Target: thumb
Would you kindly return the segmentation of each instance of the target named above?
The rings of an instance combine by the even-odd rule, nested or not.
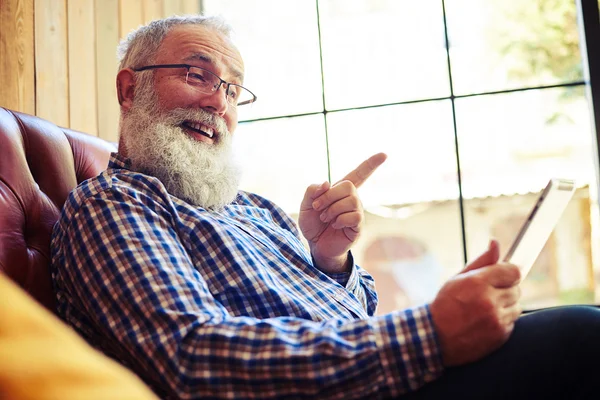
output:
[[[519,268],[513,265],[509,264],[499,264],[491,267],[485,270],[488,282],[495,288],[508,288],[513,286],[520,281],[521,276]]]
[[[492,239],[489,244],[488,249],[476,259],[466,266],[461,273],[467,272],[473,270],[486,266],[498,263],[500,257],[499,250],[499,245],[498,240]]]

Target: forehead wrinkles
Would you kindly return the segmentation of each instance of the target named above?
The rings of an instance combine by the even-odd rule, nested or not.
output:
[[[186,25],[173,28],[167,35],[160,46],[156,63],[181,62],[192,57],[196,54],[205,54],[208,58],[212,59],[215,67],[223,68],[232,73],[235,71],[243,72],[244,66],[240,53],[230,40],[214,29],[201,26]]]

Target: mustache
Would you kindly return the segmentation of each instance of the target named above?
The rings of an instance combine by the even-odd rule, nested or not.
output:
[[[197,109],[175,108],[162,114],[161,122],[174,127],[179,127],[184,121],[189,120],[199,122],[208,126],[214,127],[218,135],[222,136],[229,135],[229,132],[225,120],[221,117],[213,113],[211,113],[202,109]]]

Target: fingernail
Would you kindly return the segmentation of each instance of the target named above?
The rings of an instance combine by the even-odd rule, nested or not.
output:
[[[318,210],[318,208],[319,208],[321,204],[319,200],[315,200],[312,204],[313,209]]]
[[[327,213],[321,213],[320,218],[320,219],[322,222],[326,222],[327,217],[326,214]]]

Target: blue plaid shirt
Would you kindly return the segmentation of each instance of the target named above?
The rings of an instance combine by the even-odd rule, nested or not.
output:
[[[330,276],[318,270],[300,238],[295,222],[272,202],[254,194],[240,192],[236,200],[221,212],[205,211],[169,194],[158,179],[131,170],[129,160],[113,153],[107,171],[79,185],[68,198],[52,237],[52,273],[60,315],[92,344],[132,369],[161,395],[182,398],[373,398],[394,396],[417,388],[439,376],[443,370],[428,305],[374,317],[377,298],[371,276],[355,264],[351,273]]]

